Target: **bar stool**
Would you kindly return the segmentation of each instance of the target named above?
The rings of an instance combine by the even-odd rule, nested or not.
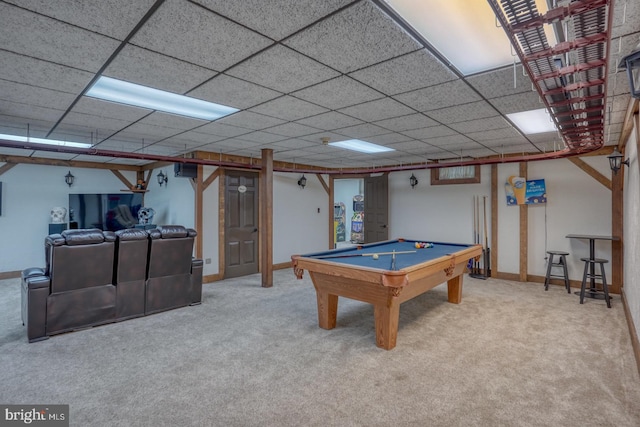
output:
[[[609,260],[597,258],[593,259],[587,258],[581,258],[585,265],[580,294],[580,304],[583,304],[586,290],[586,284],[588,279],[593,279],[592,282],[594,287],[590,287],[589,292],[594,298],[597,293],[602,292],[608,308],[611,308],[610,299],[608,291],[608,286],[606,280],[604,264],[608,263]],[[601,291],[595,288],[595,279],[601,279],[602,285],[602,289]],[[595,274],[595,265],[600,264],[600,274]]]
[[[559,251],[547,251],[548,256],[549,254],[548,265],[544,285],[546,292],[548,289],[551,278],[559,278],[564,280],[566,290],[570,294],[570,287],[566,261],[566,257],[570,253]],[[562,267],[563,271],[563,275],[552,274],[552,267]],[[554,256],[560,257],[554,263]]]

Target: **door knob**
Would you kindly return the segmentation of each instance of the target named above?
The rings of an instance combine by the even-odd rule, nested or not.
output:
[[[379,226],[382,228],[386,228],[388,226],[385,224]]]
[[[255,228],[251,231],[253,232],[257,232],[258,230],[259,229]]]

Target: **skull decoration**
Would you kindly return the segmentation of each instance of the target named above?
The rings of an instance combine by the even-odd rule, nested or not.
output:
[[[67,211],[68,210],[64,207],[53,207],[51,210],[50,214],[51,218],[51,223],[64,223]]]
[[[142,207],[138,212],[138,214],[139,224],[143,224],[144,225],[152,223],[153,218],[155,214],[155,213],[154,209],[146,207]]]

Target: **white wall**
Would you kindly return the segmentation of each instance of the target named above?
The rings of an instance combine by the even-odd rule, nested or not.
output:
[[[485,166],[481,168],[481,183],[477,184],[447,185],[430,186],[430,170],[424,170],[396,172],[389,174],[389,238],[405,238],[430,242],[475,243],[473,214],[474,204],[474,196],[488,196],[486,204],[488,233],[490,236],[490,217],[491,213],[490,198],[490,168]],[[412,172],[420,182],[415,188],[411,188],[409,181]],[[483,210],[481,198],[480,210]],[[484,228],[483,222],[480,228]]]
[[[45,262],[44,253],[44,238],[49,234],[48,226],[50,222],[50,208],[57,206],[68,207],[68,193],[118,193],[126,187],[110,170],[74,168],[25,164],[19,164],[0,176],[3,186],[2,216],[0,216],[0,272],[17,271],[30,267],[43,267]],[[75,182],[72,187],[67,186],[63,178],[70,170],[75,177]],[[123,171],[123,175],[131,182],[135,182],[136,173]],[[66,221],[70,220],[67,213]]]
[[[328,212],[329,196],[315,175],[307,175],[307,186],[303,189],[297,185],[299,174],[274,173],[273,194],[273,260],[275,264],[291,261],[291,255],[309,253],[328,249],[329,241],[328,215],[332,215],[332,212]],[[324,176],[324,180],[328,185],[328,177]]]
[[[624,209],[624,262],[624,291],[628,308],[634,323],[636,332],[640,332],[640,265],[638,261],[640,257],[640,177],[637,147],[635,142],[638,137],[638,129],[635,129],[627,142],[625,153],[625,157],[629,159],[631,164],[627,167],[623,166],[623,170],[625,174]]]

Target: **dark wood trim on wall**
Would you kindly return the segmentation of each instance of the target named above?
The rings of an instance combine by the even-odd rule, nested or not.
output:
[[[194,202],[195,216],[194,221],[197,234],[195,242],[196,252],[196,258],[202,259],[203,255],[203,195],[204,191],[203,178],[203,165],[198,163],[197,170],[197,175],[195,184],[195,198]]]
[[[621,295],[625,316],[627,323],[630,335],[634,356],[636,361],[636,365],[639,373],[640,373],[640,342],[636,328],[628,306],[627,299],[625,292],[623,287]]]
[[[490,249],[491,247],[490,261],[491,271],[498,272],[498,252],[499,248],[498,245],[498,165],[491,165],[491,236]]]
[[[528,274],[528,206],[525,204],[519,206],[520,214],[520,242],[519,277],[519,281],[526,282]],[[526,180],[528,177],[528,162],[519,162],[519,176]]]
[[[262,167],[260,173],[260,254],[260,267],[262,278],[262,287],[273,287],[273,149],[262,149]]]
[[[218,191],[218,264],[218,275],[223,279],[225,272],[225,238],[226,240],[225,231],[225,190],[226,174],[224,168],[219,168]]]

